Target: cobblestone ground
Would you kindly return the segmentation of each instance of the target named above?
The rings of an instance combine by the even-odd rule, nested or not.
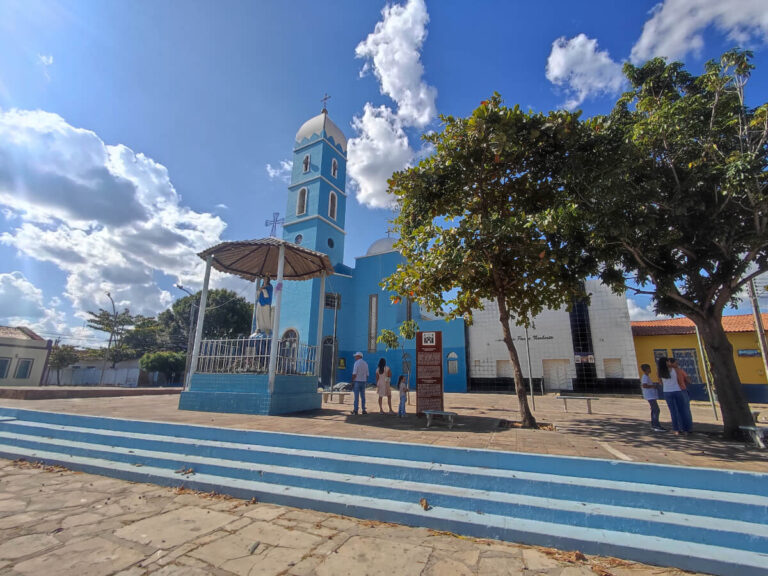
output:
[[[239,575],[346,576],[385,575],[389,576],[518,575],[581,576],[673,576],[685,572],[549,549],[461,537],[432,530],[372,522],[318,512],[245,501],[225,497],[123,481],[25,462],[0,461],[0,575],[104,576],[109,575],[141,576],[148,574],[163,576]]]

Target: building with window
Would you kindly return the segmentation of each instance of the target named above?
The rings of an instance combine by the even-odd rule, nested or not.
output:
[[[686,317],[661,320],[631,322],[632,331],[637,357],[637,366],[646,362],[652,366],[651,377],[657,382],[656,361],[660,356],[677,358],[679,364],[690,376],[693,383],[690,392],[695,399],[705,399],[704,368],[700,357],[698,340],[693,322]],[[750,402],[768,402],[768,380],[766,376],[765,365],[761,354],[753,314],[724,316],[722,322],[733,351],[733,356],[742,386],[747,398]],[[763,326],[768,325],[768,314],[763,314]]]
[[[0,326],[0,386],[40,386],[47,371],[48,358],[53,344],[50,340],[45,340],[29,329],[24,327],[12,327]]]

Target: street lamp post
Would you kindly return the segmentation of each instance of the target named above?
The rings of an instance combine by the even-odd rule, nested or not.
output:
[[[194,335],[194,314],[197,304],[193,301],[190,307],[188,338],[188,343],[185,368],[185,389],[187,389],[189,385],[191,360]],[[180,284],[174,284],[175,287],[191,296],[195,295],[188,289]]]

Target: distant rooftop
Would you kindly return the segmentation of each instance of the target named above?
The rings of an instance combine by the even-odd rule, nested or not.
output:
[[[16,327],[0,326],[0,338],[7,338],[23,340],[32,340],[43,341],[44,339],[26,327]]]
[[[640,321],[635,321],[631,322],[632,333],[635,336],[673,335],[695,334],[695,328],[693,322],[689,319],[684,317],[660,320]],[[727,333],[746,333],[755,331],[754,319],[752,314],[737,315],[723,316],[722,321],[723,327]],[[768,313],[762,314],[764,326],[768,326]]]

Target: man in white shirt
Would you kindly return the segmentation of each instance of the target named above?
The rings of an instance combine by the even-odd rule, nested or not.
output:
[[[357,351],[354,355],[355,361],[352,373],[354,401],[353,408],[353,414],[358,415],[358,410],[359,400],[362,399],[362,415],[367,414],[366,408],[365,389],[369,375],[369,369],[368,365],[363,359],[363,354]]]

